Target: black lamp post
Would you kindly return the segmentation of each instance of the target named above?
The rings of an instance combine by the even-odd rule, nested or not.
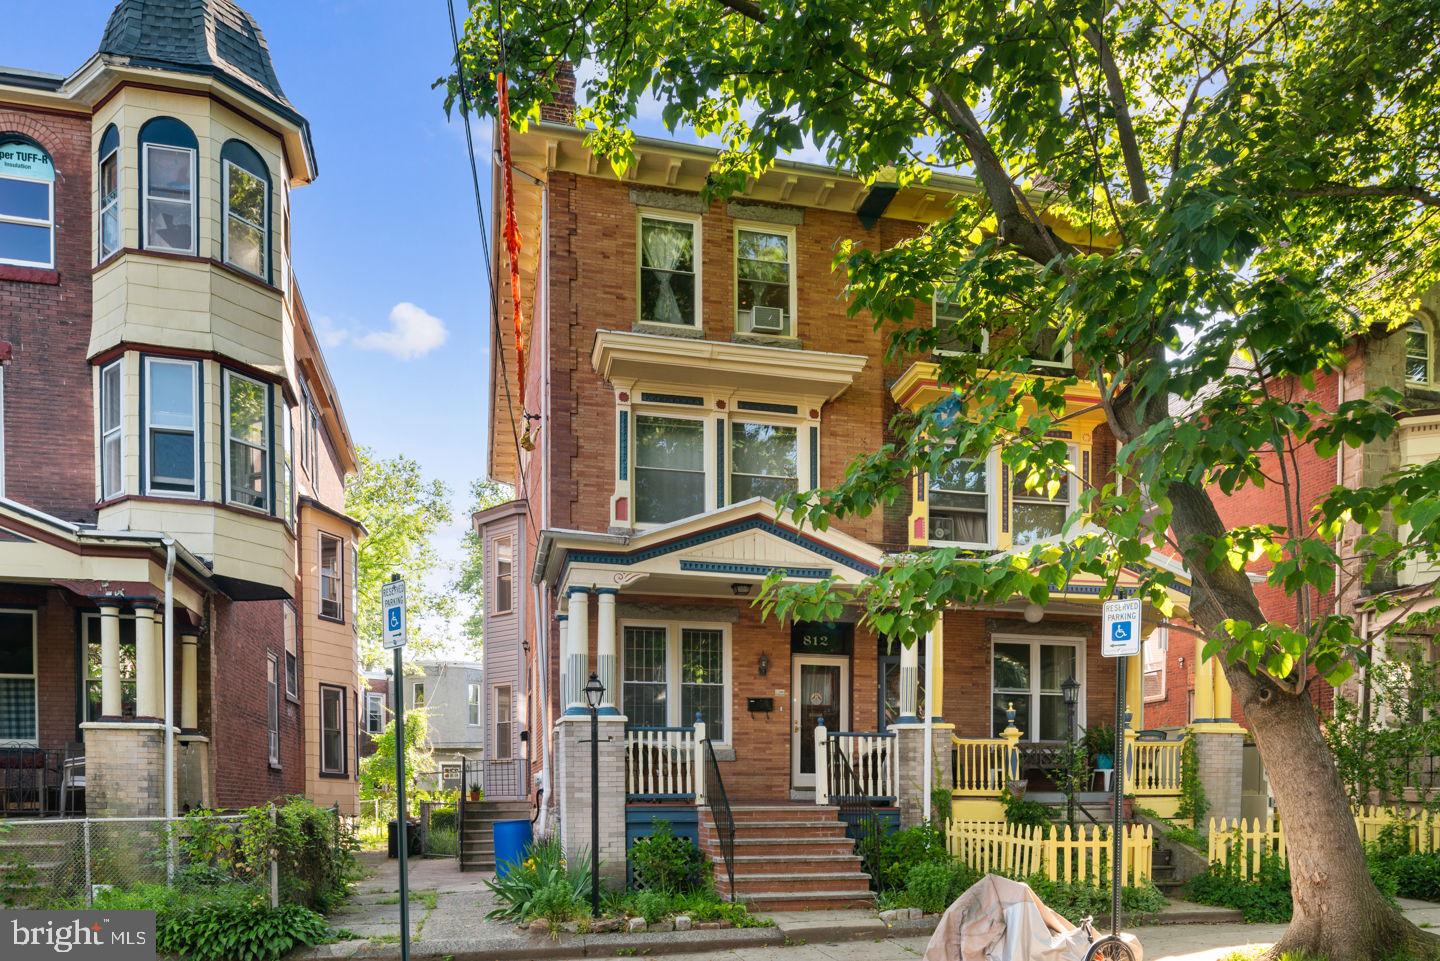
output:
[[[1062,692],[1067,714],[1068,735],[1070,756],[1070,769],[1067,773],[1067,818],[1072,831],[1075,825],[1075,804],[1074,800],[1075,784],[1075,753],[1078,749],[1076,743],[1076,724],[1080,685],[1073,675],[1060,685]]]
[[[599,852],[598,848],[599,814],[598,711],[605,689],[597,674],[592,671],[583,689],[590,714],[591,837],[591,901],[592,917],[600,918]]]

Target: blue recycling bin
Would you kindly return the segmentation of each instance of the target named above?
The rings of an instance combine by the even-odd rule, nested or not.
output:
[[[532,823],[528,820],[500,820],[493,823],[494,849],[497,877],[504,877],[513,865],[520,863],[526,856],[526,852],[532,840]]]

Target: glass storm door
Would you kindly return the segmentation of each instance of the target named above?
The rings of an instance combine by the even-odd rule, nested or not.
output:
[[[848,658],[821,656],[797,656],[793,658],[792,699],[792,785],[798,787],[814,787],[816,768],[814,733],[818,718],[823,718],[829,731],[846,730],[849,723]]]

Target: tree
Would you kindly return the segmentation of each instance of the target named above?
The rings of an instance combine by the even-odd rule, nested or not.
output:
[[[440,480],[426,480],[417,461],[402,455],[378,459],[372,450],[362,446],[358,452],[359,469],[345,489],[345,511],[365,525],[368,533],[359,545],[357,577],[358,591],[358,635],[363,662],[372,667],[381,663],[380,586],[398,572],[405,579],[410,633],[407,642],[413,654],[435,648],[438,642],[424,633],[426,617],[445,618],[453,612],[453,599],[443,590],[434,589],[427,583],[439,562],[433,539],[440,527],[452,521],[448,487]]]
[[[1324,412],[1284,387],[1337,369],[1354,340],[1397,329],[1440,276],[1435,212],[1440,206],[1440,93],[1432,54],[1440,12],[1434,0],[1268,0],[1262,3],[1046,0],[1039,3],[678,0],[596,6],[586,0],[522,0],[502,7],[505,30],[496,30],[490,5],[475,5],[460,59],[475,107],[493,113],[501,45],[514,116],[529,120],[556,88],[559,63],[586,61],[586,143],[622,171],[635,160],[631,124],[645,95],[660,100],[665,124],[722,140],[705,193],[724,198],[808,139],[834,163],[871,179],[892,171],[903,186],[947,168],[972,172],[977,185],[916,237],[884,249],[852,241],[839,250],[851,308],[886,329],[895,356],[928,355],[942,337],[971,342],[989,329],[989,355],[941,356],[939,366],[955,395],[892,421],[893,442],[851,464],[841,485],[792,498],[793,517],[818,528],[901,498],[912,475],[999,448],[1004,464],[1039,487],[1056,483],[1067,469],[1067,444],[1046,435],[1065,414],[1065,386],[1083,377],[1098,385],[1107,422],[1119,442],[1118,480],[1085,490],[1068,538],[1015,557],[975,557],[943,549],[901,557],[857,589],[767,587],[764,604],[785,616],[832,616],[848,603],[876,630],[913,644],[945,604],[991,604],[1019,596],[1041,603],[1076,571],[1101,575],[1112,587],[1127,564],[1140,568],[1140,593],[1164,611],[1170,575],[1143,562],[1157,549],[1181,555],[1193,578],[1192,616],[1250,721],[1282,815],[1288,821],[1294,919],[1276,950],[1354,959],[1437,952],[1436,939],[1412,926],[1376,891],[1307,688],[1319,679],[1338,684],[1365,659],[1352,619],[1321,606],[1341,574],[1368,576],[1440,547],[1440,465],[1403,470],[1377,485],[1303,503],[1294,482],[1295,450],[1309,444],[1324,453],[1393,433],[1400,394],[1384,390]],[[1286,524],[1225,528],[1208,492],[1272,486],[1289,511]],[[1271,558],[1268,580],[1296,599],[1295,623],[1267,623],[1244,568],[1249,558]],[[1053,332],[1071,345],[1073,376],[1033,380],[1023,345]],[[941,331],[914,323],[915,305],[940,287],[954,303],[954,326]],[[1336,535],[1349,523],[1364,527],[1359,559],[1336,554]]]
[[[374,752],[360,761],[360,792],[363,800],[378,799],[392,802],[397,796],[396,758],[397,744],[395,722],[393,716],[386,724],[381,734],[374,738]],[[408,708],[405,712],[405,762],[407,799],[413,801],[417,797],[419,780],[435,773],[428,737],[428,713],[423,709]],[[391,684],[403,683],[401,679],[392,677]]]
[[[452,590],[457,597],[464,600],[469,608],[464,621],[464,632],[477,654],[483,643],[484,560],[482,537],[470,526],[462,538],[462,556]],[[514,496],[512,488],[486,478],[479,478],[471,482],[471,501],[467,517],[511,500]]]

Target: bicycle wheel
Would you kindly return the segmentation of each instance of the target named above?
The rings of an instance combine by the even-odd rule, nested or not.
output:
[[[1117,936],[1113,935],[1108,935],[1093,943],[1086,954],[1086,961],[1136,961],[1134,953],[1126,942]]]

